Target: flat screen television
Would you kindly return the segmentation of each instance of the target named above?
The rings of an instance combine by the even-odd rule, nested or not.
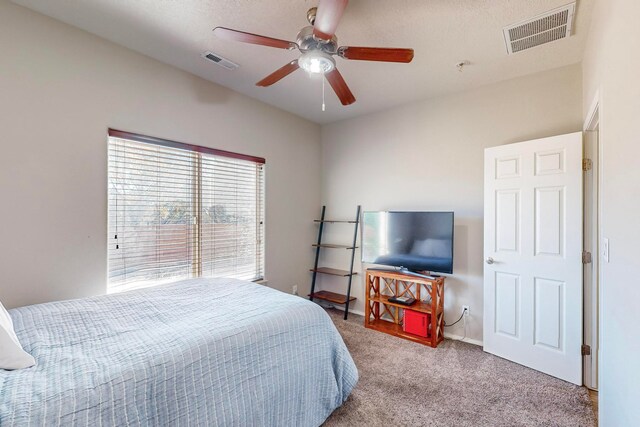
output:
[[[364,212],[362,220],[362,262],[396,267],[412,272],[420,272],[425,271],[447,273],[453,273],[453,254],[454,212],[396,212]]]

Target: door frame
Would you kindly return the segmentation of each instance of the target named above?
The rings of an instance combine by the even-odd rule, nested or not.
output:
[[[584,297],[583,314],[583,343],[591,348],[590,354],[583,357],[583,379],[585,387],[597,391],[599,382],[599,360],[601,321],[600,311],[601,291],[603,281],[602,274],[600,251],[602,243],[601,225],[602,219],[602,196],[601,192],[603,177],[602,161],[603,145],[600,136],[601,98],[598,90],[595,95],[586,117],[583,128],[585,135],[584,149],[585,154],[591,153],[593,176],[597,178],[592,180],[589,187],[593,194],[584,194],[584,242],[592,243],[585,250],[591,249],[592,263],[585,265],[585,270],[590,267],[591,273],[583,275],[583,293]],[[588,210],[596,213],[596,217],[592,218],[586,214]],[[587,205],[587,200],[593,202]],[[589,219],[595,219],[592,223]],[[585,191],[587,186],[585,181]]]

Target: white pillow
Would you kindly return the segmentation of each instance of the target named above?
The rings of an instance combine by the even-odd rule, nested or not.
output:
[[[12,319],[2,304],[0,302],[0,369],[13,370],[27,368],[35,365],[35,359],[23,350],[14,331]]]

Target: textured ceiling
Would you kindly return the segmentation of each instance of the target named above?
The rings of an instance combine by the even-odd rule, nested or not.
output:
[[[321,112],[322,80],[309,76],[301,70],[268,88],[255,87],[256,82],[298,56],[297,52],[219,40],[211,33],[214,27],[223,26],[293,41],[299,29],[306,25],[306,11],[318,3],[314,0],[12,0],[17,3],[247,95],[319,123],[336,121],[422,99],[465,90],[503,80],[579,62],[582,57],[593,0],[579,0],[573,37],[509,56],[507,56],[502,31],[503,27],[566,4],[568,0],[351,0],[337,31],[340,45],[392,47],[410,47],[415,49],[415,60],[409,64],[379,63],[337,59],[338,67],[358,100],[354,105],[343,107],[327,84],[327,111]],[[208,49],[241,65],[238,70],[228,71],[201,58],[200,53]],[[462,59],[471,62],[461,74],[454,66]]]

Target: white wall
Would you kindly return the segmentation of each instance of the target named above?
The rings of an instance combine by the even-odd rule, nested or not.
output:
[[[601,232],[610,242],[610,262],[602,264],[602,273],[600,308],[600,372],[599,395],[600,421],[602,426],[625,426],[638,425],[640,413],[640,322],[638,315],[640,264],[640,171],[640,133],[638,129],[640,118],[640,28],[636,22],[640,12],[640,2],[631,0],[598,0],[594,9],[593,20],[583,64],[584,85],[583,110],[586,116],[597,92],[600,99],[600,141],[602,149],[602,174],[601,201],[602,205]]]
[[[310,219],[315,216],[320,199],[320,131],[319,126],[183,72],[74,28],[5,1],[0,1],[0,300],[9,307],[104,293],[106,289],[107,251],[107,127],[264,157],[267,161],[267,235],[266,274],[272,286],[290,292],[293,284],[301,285],[303,293],[309,282],[308,270],[313,255],[309,245],[316,233]]]
[[[470,92],[408,105],[384,112],[322,126],[322,197],[333,217],[352,217],[358,203],[366,210],[455,210],[454,274],[447,278],[445,288],[445,319],[450,323],[459,317],[462,305],[470,305],[471,318],[468,324],[467,336],[474,340],[482,340],[483,286],[483,150],[488,147],[581,130],[581,71],[578,64],[481,88]],[[356,280],[353,293],[358,299],[354,310],[363,311],[364,280],[361,274]],[[331,253],[323,262],[340,267],[348,267],[344,253]],[[323,277],[319,286],[336,291],[340,290],[345,280]],[[334,233],[326,239],[347,243],[352,238],[349,230]],[[463,335],[461,324],[446,330],[451,334]],[[329,225],[331,231],[343,226]]]

